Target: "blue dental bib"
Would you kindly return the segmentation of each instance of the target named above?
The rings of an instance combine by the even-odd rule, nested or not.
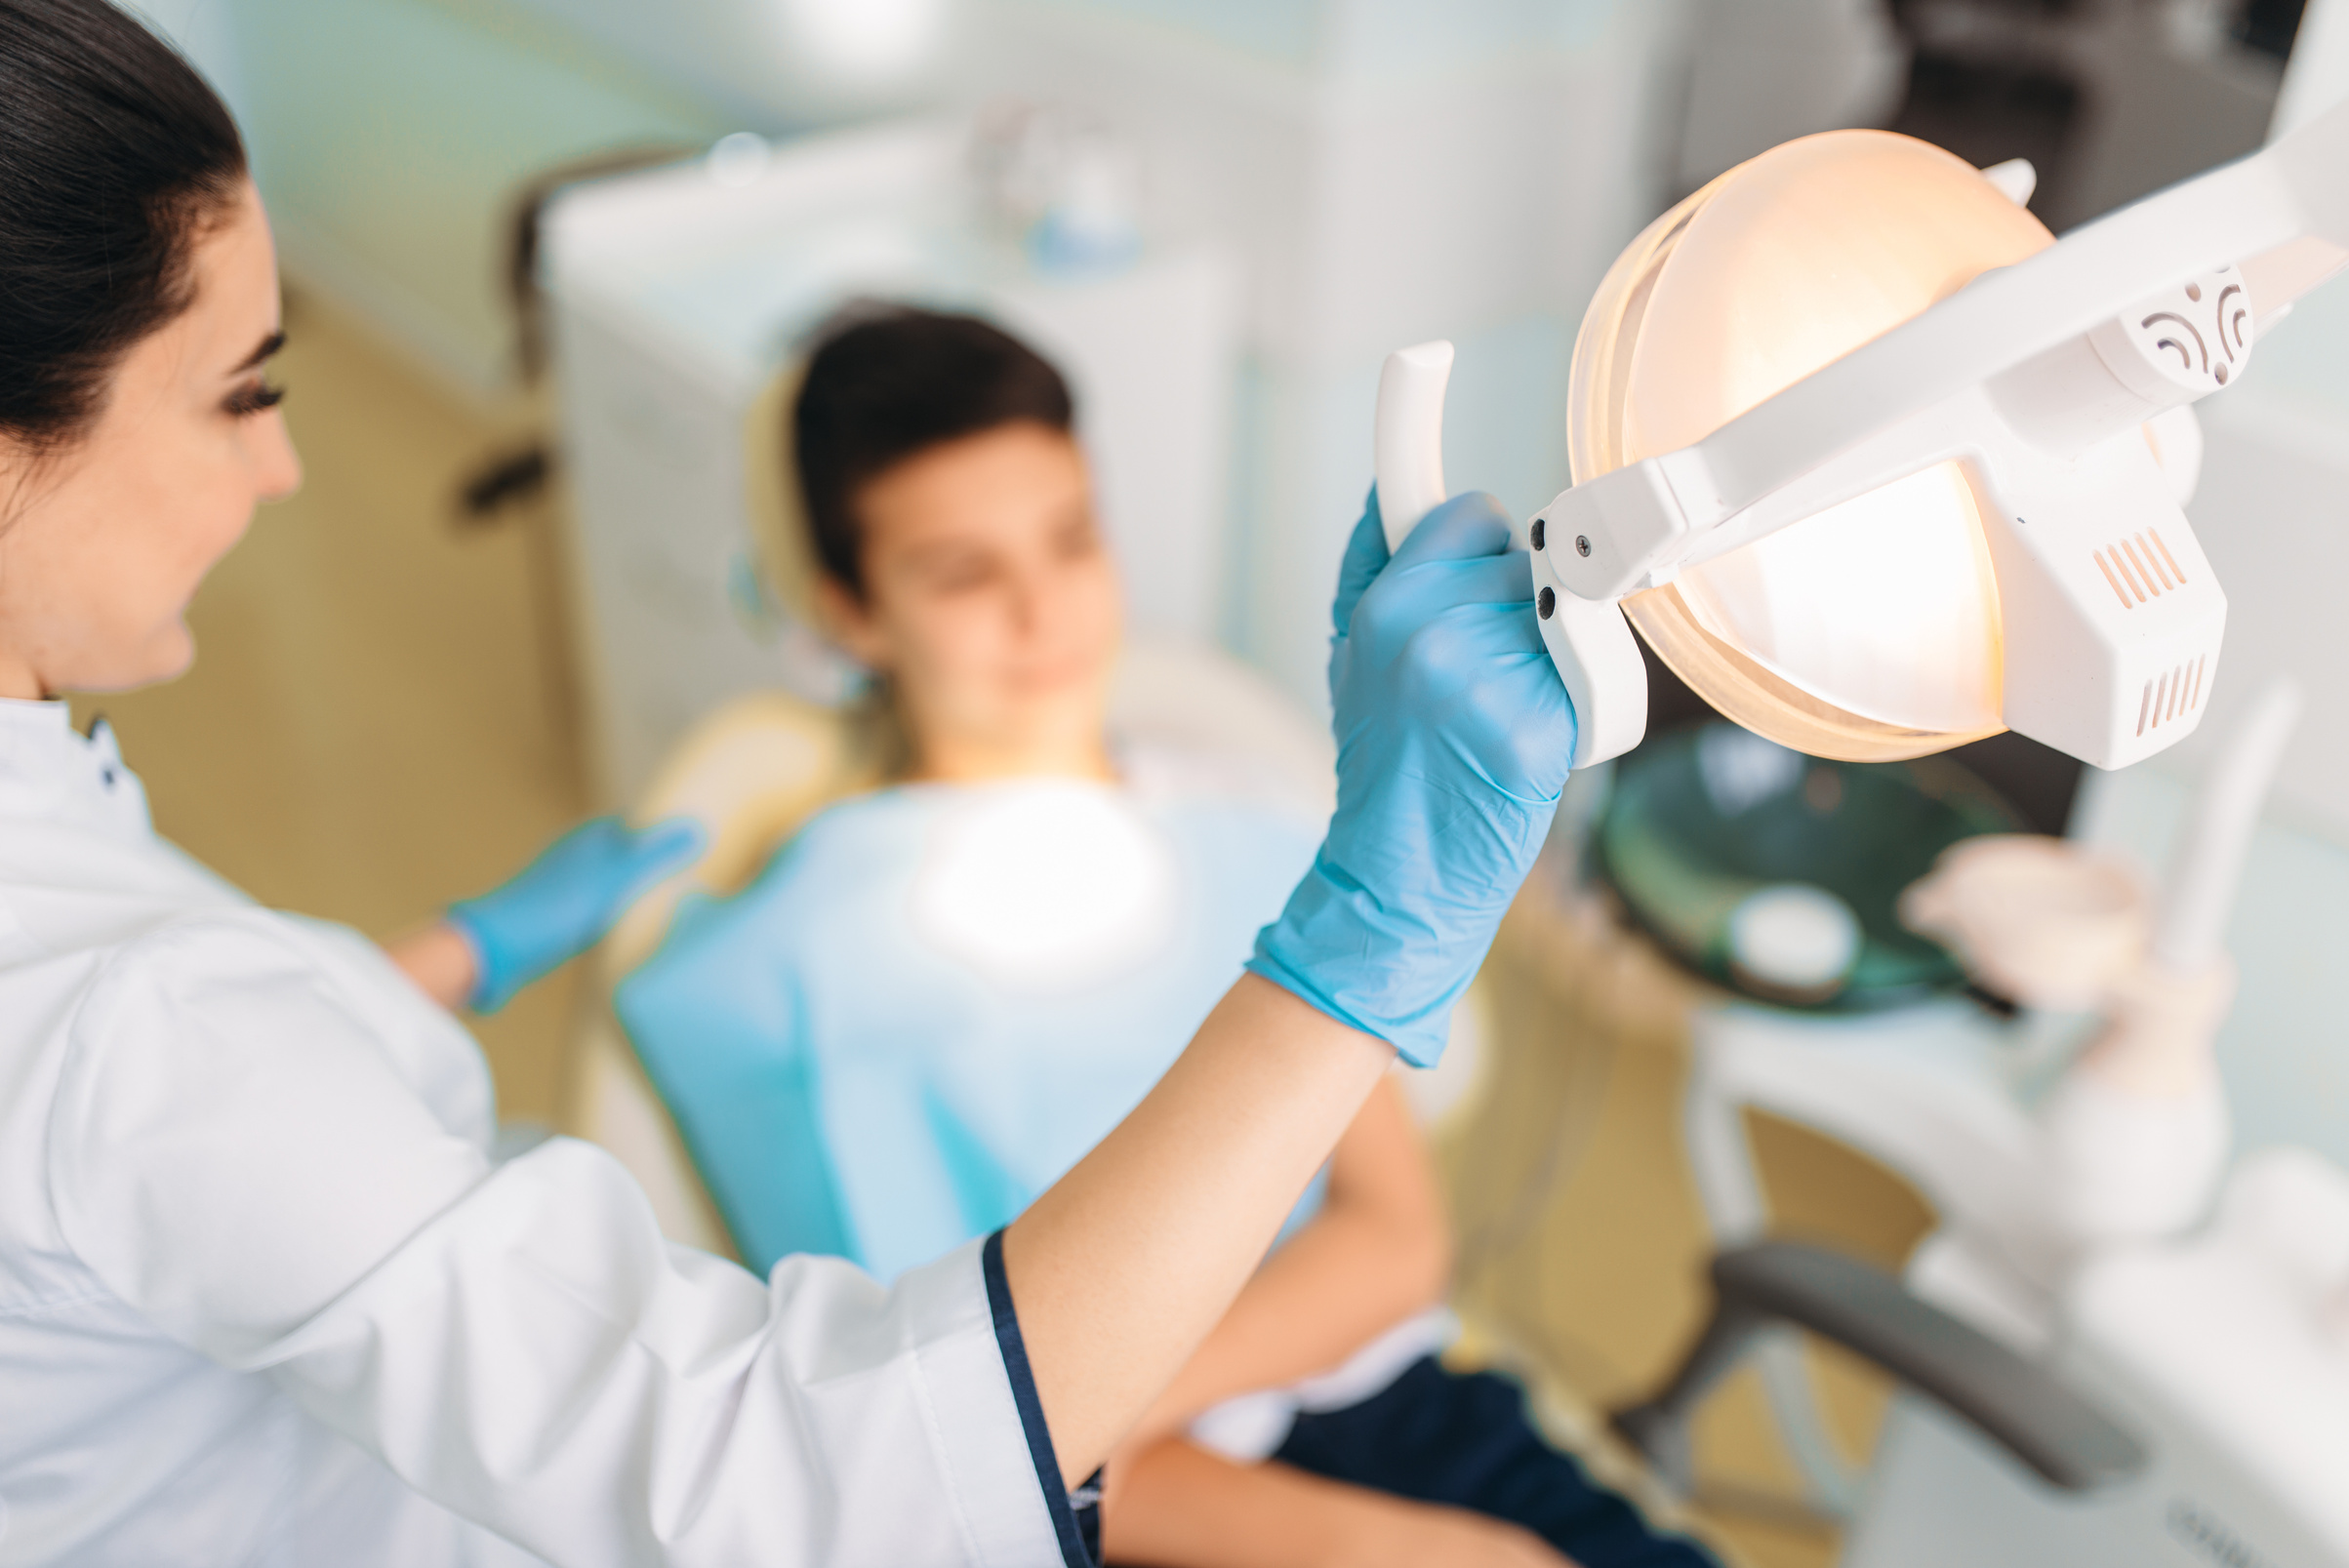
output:
[[[687,900],[659,951],[616,987],[614,1005],[747,1264],[763,1272],[788,1252],[840,1253],[885,1279],[1007,1223],[1102,1138],[1150,1090],[1240,972],[1258,927],[1275,916],[1311,859],[1318,834],[1296,811],[1237,792],[1037,781],[980,785],[905,784],[835,805],[811,820],[741,895]]]

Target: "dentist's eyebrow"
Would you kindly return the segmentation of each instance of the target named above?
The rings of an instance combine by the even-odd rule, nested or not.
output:
[[[241,375],[259,367],[279,352],[286,344],[287,335],[281,328],[267,336],[249,356],[230,371],[230,376]]]

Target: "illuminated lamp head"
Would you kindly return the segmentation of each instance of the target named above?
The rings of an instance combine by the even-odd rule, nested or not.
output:
[[[2124,767],[2171,745],[2199,725],[2222,647],[2227,602],[2184,510],[2201,454],[2192,403],[2239,383],[2262,331],[2349,261],[2349,103],[2288,131],[2262,150],[2109,214],[2057,241],[2016,206],[2027,165],[1976,172],[1925,144],[1882,133],[1839,132],[1783,145],[1730,172],[1652,225],[1615,264],[1586,318],[1573,362],[1568,422],[1573,481],[1525,529],[1540,634],[1577,711],[1576,768],[1624,753],[1644,732],[1647,676],[1632,626],[1697,691],[1738,723],[1805,752],[1857,761],[1911,757],[2008,728],[2100,768]],[[1373,449],[1390,549],[1441,499],[1440,410],[1453,348],[1437,341],[1391,353],[1381,374]]]
[[[1697,442],[1741,413],[1924,310],[1991,268],[2008,265],[2053,243],[2048,229],[1967,163],[1927,143],[1890,133],[1843,130],[1785,143],[1722,175],[1653,222],[1616,261],[1584,318],[1572,364],[1568,441],[1575,482]],[[1747,727],[1808,753],[1852,761],[1919,756],[2000,731],[2004,637],[1999,593],[1972,489],[1959,463],[1943,462],[1829,509],[1624,600],[1623,611],[1666,664],[1710,704]]]

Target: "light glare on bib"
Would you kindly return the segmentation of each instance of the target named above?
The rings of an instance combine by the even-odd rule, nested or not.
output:
[[[1168,850],[1149,822],[1109,787],[1061,780],[981,786],[939,826],[913,892],[915,928],[938,948],[1016,986],[1047,989],[1082,984],[1145,953],[1163,938],[1172,918],[1177,879]]]

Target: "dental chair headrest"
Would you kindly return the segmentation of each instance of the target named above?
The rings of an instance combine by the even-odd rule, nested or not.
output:
[[[747,414],[744,435],[745,484],[748,518],[754,557],[764,585],[778,607],[800,625],[821,630],[816,588],[821,575],[798,479],[793,414],[808,366],[804,358],[791,361],[767,383]]]

